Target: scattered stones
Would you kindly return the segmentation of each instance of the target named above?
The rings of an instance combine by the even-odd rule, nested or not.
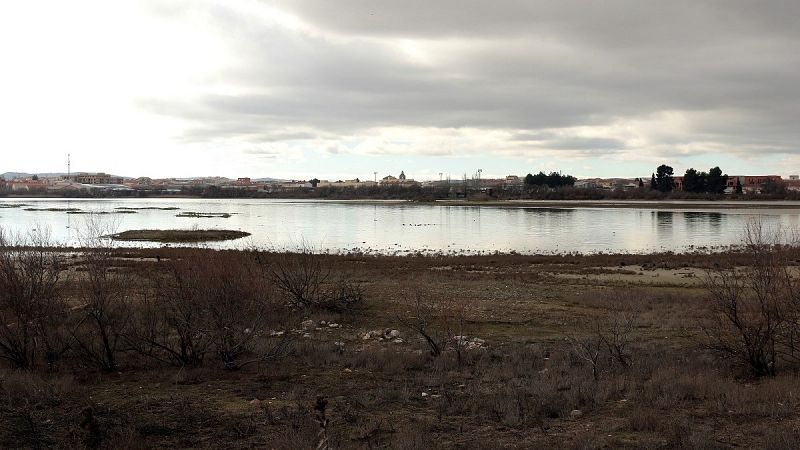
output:
[[[375,339],[380,342],[391,341],[397,343],[401,343],[403,342],[400,331],[395,329],[390,329],[389,328],[382,330],[374,330],[366,332],[365,334],[361,336],[361,340],[368,340]]]
[[[303,330],[309,330],[315,327],[314,321],[309,319],[302,322],[301,321],[301,326]]]
[[[456,345],[463,347],[467,350],[479,350],[485,348],[485,340],[480,338],[474,337],[470,339],[469,336],[457,335],[453,337],[453,341],[455,341]]]

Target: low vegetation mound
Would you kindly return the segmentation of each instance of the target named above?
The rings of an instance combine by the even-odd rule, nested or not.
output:
[[[211,213],[189,212],[182,212],[178,214],[177,213],[176,217],[183,218],[229,218],[233,215],[230,213]]]
[[[160,242],[179,243],[219,241],[234,240],[250,236],[250,233],[232,230],[128,230],[111,236],[113,239],[123,241],[137,241]]]
[[[114,209],[119,210],[135,211],[142,210],[160,210],[167,211],[178,210],[181,208],[177,207],[117,207]]]

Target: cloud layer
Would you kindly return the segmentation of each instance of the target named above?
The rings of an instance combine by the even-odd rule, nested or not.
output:
[[[583,161],[607,174],[618,160],[647,166],[665,159],[712,158],[775,159],[774,172],[785,169],[776,162],[799,155],[800,79],[800,29],[800,3],[795,1],[703,0],[650,1],[636,0],[547,0],[543,1],[425,0],[328,0],[139,2],[136,11],[157,29],[178,63],[163,54],[153,61],[133,44],[126,48],[143,65],[162,63],[170,83],[137,90],[132,97],[136,110],[171,121],[170,138],[177,145],[214,147],[262,160],[276,160],[292,154],[501,157],[531,161],[552,158]]]

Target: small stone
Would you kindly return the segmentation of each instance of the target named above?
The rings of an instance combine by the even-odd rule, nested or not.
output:
[[[340,327],[340,325],[336,323],[331,323],[327,325],[331,328],[336,328]]]
[[[311,334],[309,333],[304,333],[303,336],[303,338],[310,338],[311,336]]]
[[[399,338],[395,339],[392,342],[396,344],[400,344],[404,342],[403,339]]]
[[[400,331],[398,330],[391,330],[388,334],[388,336],[392,338],[396,338],[400,337]]]
[[[308,330],[314,328],[314,321],[309,319],[302,322],[301,321],[301,326],[303,330]]]
[[[252,405],[257,406],[261,404],[261,401],[258,399],[254,399],[248,402],[250,403],[248,404]]]
[[[570,418],[575,419],[577,419],[583,416],[583,412],[581,410],[575,409],[570,412]]]
[[[422,392],[421,395],[423,397],[428,397],[429,394],[425,392]]]
[[[352,370],[349,368],[345,368],[343,371],[343,372],[348,373],[352,373]]]

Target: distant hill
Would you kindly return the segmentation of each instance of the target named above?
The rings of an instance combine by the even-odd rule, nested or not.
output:
[[[52,177],[63,176],[67,173],[40,173],[32,174],[34,173],[11,172],[5,172],[7,173],[0,174],[0,178],[3,178],[7,180],[11,180],[19,178],[25,178],[30,177],[34,175],[41,177]]]
[[[59,177],[66,176],[68,173],[34,173],[12,172],[6,172],[1,174],[0,173],[0,178],[7,180],[12,180],[20,178],[27,178],[36,175],[41,178],[48,177]],[[131,177],[121,177],[127,179]],[[88,173],[94,173],[93,171]],[[81,173],[79,172],[73,172],[76,173]]]

